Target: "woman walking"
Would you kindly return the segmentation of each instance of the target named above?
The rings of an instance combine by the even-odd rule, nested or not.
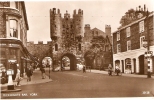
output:
[[[20,73],[19,65],[17,63],[17,72],[15,80],[16,83],[15,86],[21,86],[20,83],[21,80]]]

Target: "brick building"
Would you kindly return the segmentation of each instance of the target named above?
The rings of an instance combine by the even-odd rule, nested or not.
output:
[[[29,29],[26,12],[25,3],[21,1],[22,2],[14,1],[9,2],[0,2],[0,65],[1,69],[2,67],[6,69],[13,69],[14,71],[13,79],[14,79],[16,74],[17,68],[17,63],[19,66],[21,71],[21,75],[25,72],[25,68],[27,68],[27,66],[30,60],[34,60],[34,59],[31,55],[26,48],[27,38],[27,30],[29,30]]]
[[[147,48],[144,48],[143,45],[143,40],[146,39],[147,39],[147,33],[149,33],[149,45],[150,51],[154,51],[154,43],[153,24],[153,12],[147,12],[146,6],[144,4],[144,8],[141,8],[141,6],[137,7],[136,10],[132,9],[128,10],[125,14],[121,19],[120,21],[121,25],[117,30],[118,31],[113,32],[113,62],[114,66],[117,65],[119,65],[123,73],[131,73],[146,74],[147,72],[147,59],[145,59],[144,55],[147,50]],[[150,65],[150,68],[151,72],[154,72],[154,57],[152,57]],[[147,14],[149,15],[147,18]],[[149,28],[146,27],[148,26]]]

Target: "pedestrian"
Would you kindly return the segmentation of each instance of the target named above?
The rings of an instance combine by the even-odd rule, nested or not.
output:
[[[109,76],[112,76],[112,65],[110,63],[108,67],[108,72]]]
[[[86,73],[86,68],[84,64],[83,67],[83,73]]]
[[[27,82],[30,81],[31,81],[32,71],[31,72],[31,67],[29,66],[26,71],[27,77]]]
[[[17,71],[15,79],[16,84],[15,82],[15,86],[21,86],[20,83],[20,82],[22,78],[20,77],[20,73],[19,64],[17,64]]]
[[[42,75],[42,79],[45,79],[46,78],[45,73],[44,65],[43,64],[41,68],[40,68]]]
[[[7,79],[6,70],[4,68],[1,73],[2,73],[1,80],[1,84],[3,84],[7,83]]]
[[[118,65],[116,63],[115,71],[117,74],[118,77],[119,75],[120,69]]]

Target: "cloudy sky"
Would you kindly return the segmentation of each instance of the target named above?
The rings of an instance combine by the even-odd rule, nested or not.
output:
[[[154,6],[153,8],[154,0],[77,0],[60,0],[56,1],[52,0],[46,1],[40,1],[34,0],[32,1],[25,1],[27,16],[29,27],[28,34],[27,39],[28,37],[28,41],[34,41],[34,43],[37,43],[39,41],[44,41],[44,43],[51,40],[50,37],[50,25],[49,10],[53,8],[59,8],[62,16],[63,17],[66,10],[69,12],[72,18],[73,11],[74,9],[79,10],[77,9],[82,9],[84,14],[84,25],[86,24],[90,24],[91,28],[91,29],[96,27],[97,28],[103,31],[105,30],[105,25],[111,25],[111,32],[114,32],[120,26],[119,22],[122,16],[125,15],[125,12],[132,8],[136,10],[136,6],[137,8],[140,4],[141,7],[144,7],[144,3],[145,4],[149,11],[154,11]]]

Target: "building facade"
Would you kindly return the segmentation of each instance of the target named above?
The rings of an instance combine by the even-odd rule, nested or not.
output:
[[[26,12],[25,3],[21,1],[21,2],[16,1],[13,1],[9,2],[0,2],[0,65],[1,69],[2,67],[6,69],[13,69],[14,71],[13,80],[15,77],[17,69],[17,65],[19,65],[19,67],[21,70],[21,74],[23,74],[28,63],[32,57],[26,48],[27,40],[27,30],[29,30],[29,29]]]
[[[147,50],[147,48],[144,48],[143,41],[143,40],[148,38],[147,34],[148,35],[149,33],[149,45],[150,51],[154,51],[154,43],[153,24],[153,12],[147,12],[147,11],[145,4],[143,8],[140,6],[135,9],[137,10],[132,9],[128,10],[125,14],[121,19],[120,21],[121,25],[117,30],[118,31],[113,32],[113,62],[114,66],[116,65],[120,66],[120,68],[123,73],[146,74],[147,72],[148,67],[147,66],[148,64],[147,59],[145,59],[144,55]],[[154,57],[153,55],[151,60],[150,58],[150,70],[153,74],[154,72]]]

